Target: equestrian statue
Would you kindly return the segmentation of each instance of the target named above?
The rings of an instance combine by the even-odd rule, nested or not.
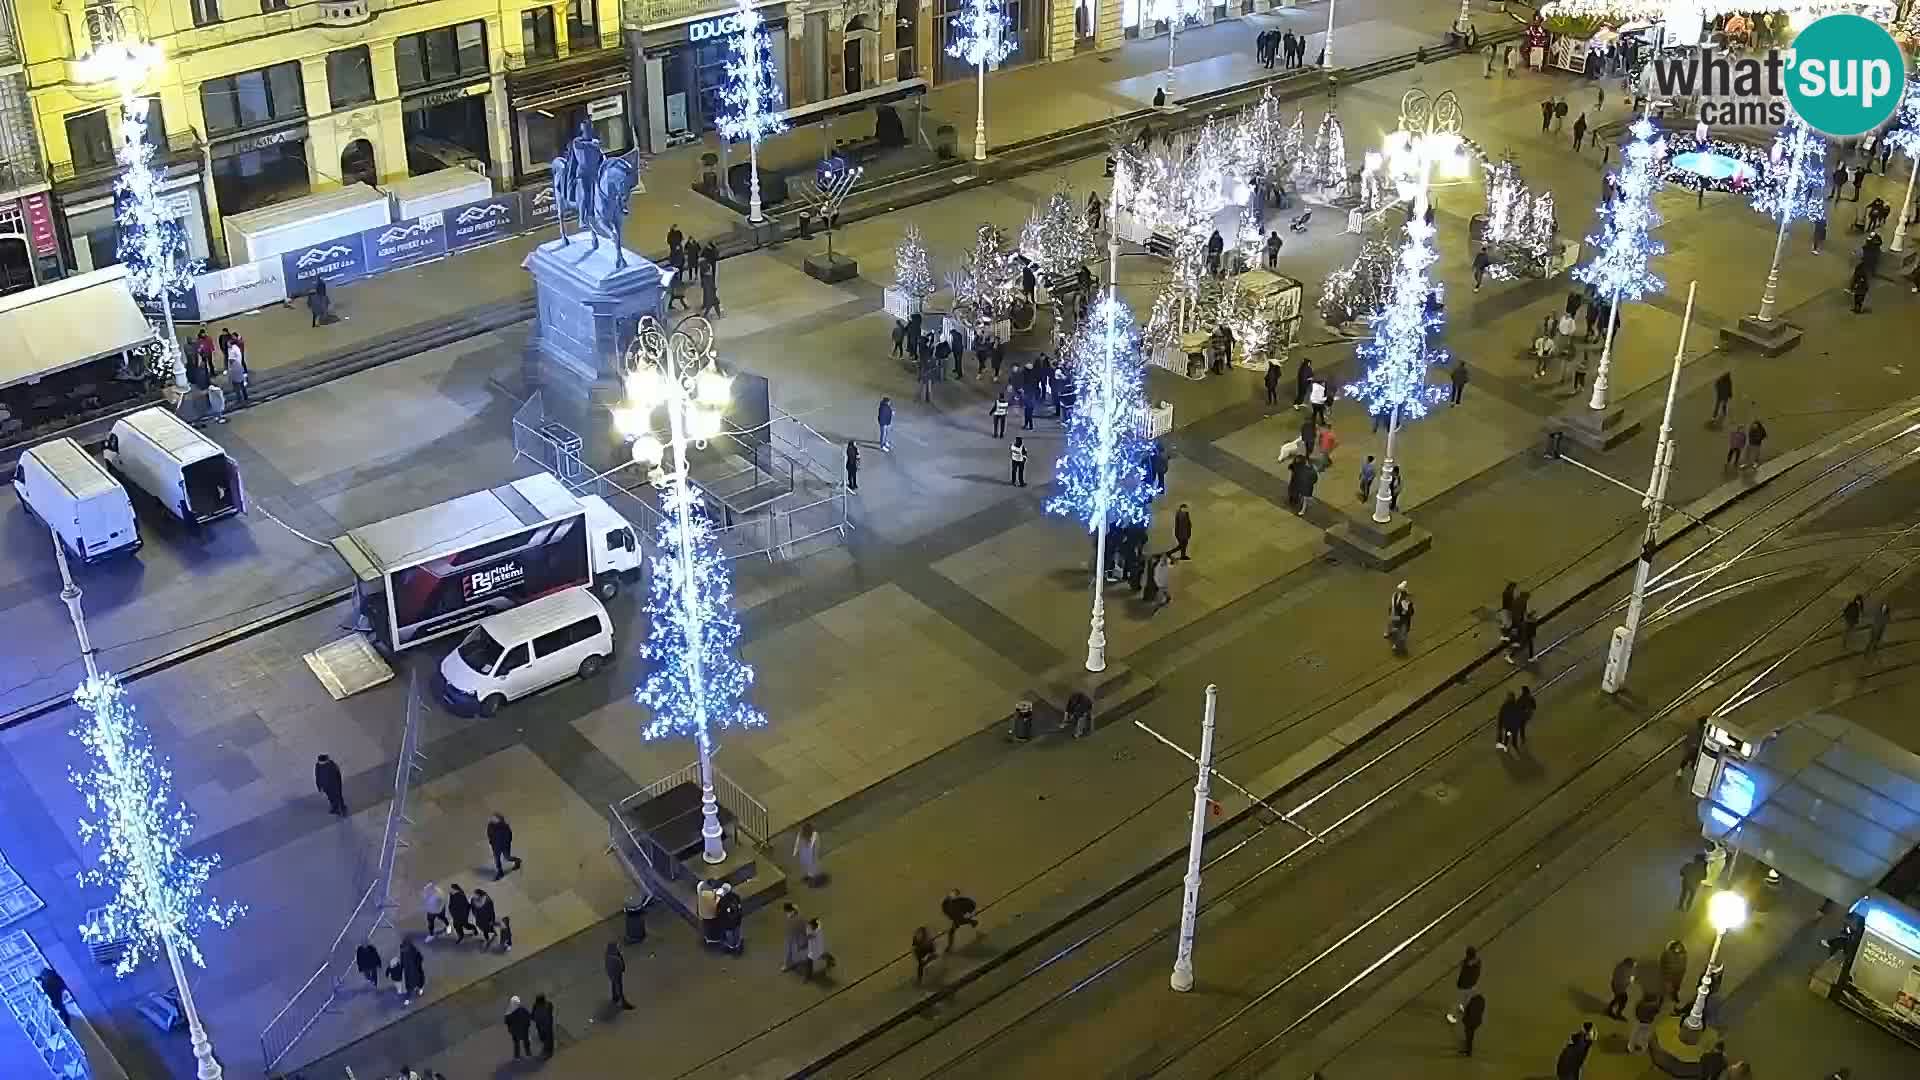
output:
[[[615,247],[615,269],[624,268],[624,250],[621,243],[622,229],[628,212],[630,197],[639,185],[639,167],[626,157],[606,158],[590,126],[583,120],[565,155],[552,159],[551,173],[562,243],[571,242],[565,224],[568,208],[572,209],[577,220],[592,238],[591,252],[596,250],[603,234]]]

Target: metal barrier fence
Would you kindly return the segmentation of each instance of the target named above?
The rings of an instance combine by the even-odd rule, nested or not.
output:
[[[375,874],[316,969],[259,1034],[264,1069],[270,1074],[331,1008],[348,976],[354,972],[354,951],[381,930],[393,928],[391,886],[399,852],[409,845],[401,832],[413,823],[406,811],[414,774],[423,770],[424,755],[418,750],[421,710],[417,673],[409,688],[407,715],[394,779],[394,795],[389,807]]]

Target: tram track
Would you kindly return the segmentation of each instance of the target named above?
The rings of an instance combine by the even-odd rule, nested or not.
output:
[[[1167,1052],[1133,1059],[1101,1076],[1226,1075],[1261,1057],[1442,929],[1541,850],[1639,790],[1643,780],[1685,740],[1688,727],[1677,716],[1720,679],[1752,662],[1777,669],[1788,655],[1753,660],[1753,650],[1820,600],[1815,593],[1657,710],[1637,715],[1607,745],[1521,814],[1422,872],[1363,918],[1331,921],[1345,929],[1321,935],[1288,965],[1286,975],[1252,992],[1244,1004],[1204,1026],[1205,1034]],[[797,1075],[861,1077],[992,1075],[1006,1070],[982,1060],[1055,1017],[1063,1003],[1106,995],[1109,983],[1146,957],[1164,954],[1172,928],[1163,905],[1180,890],[1178,868],[1162,866],[1100,912],[1099,925],[1076,924],[1049,938],[1031,965],[1006,967],[975,985],[958,1011],[888,1038],[874,1040]],[[1237,826],[1209,839],[1204,919],[1229,919],[1280,878],[1325,858],[1325,850],[1346,846],[1422,779],[1445,771],[1475,739],[1488,740],[1492,696],[1509,681],[1502,675],[1444,691],[1428,703],[1439,714],[1387,729],[1392,743],[1282,812],[1249,812]],[[1804,557],[1737,577],[1725,577],[1732,568],[1809,551],[1829,538],[1772,545],[1782,534],[1913,458],[1916,426],[1899,424],[1823,466],[1673,561],[1660,588],[1673,597],[1647,620],[1654,625],[1790,576],[1809,574]],[[1554,611],[1555,618],[1581,608],[1578,627],[1551,641],[1541,655],[1558,657],[1542,685],[1557,682],[1604,656],[1604,631],[1624,602],[1595,601],[1596,590],[1588,590]],[[1890,552],[1912,563],[1914,527],[1837,538],[1880,541],[1847,567],[1850,575]],[[1270,1012],[1292,1018],[1221,1064],[1217,1047]],[[1679,574],[1692,562],[1755,522],[1762,538],[1714,565]],[[1493,873],[1469,874],[1467,868],[1491,861]],[[1370,773],[1385,783],[1378,789],[1360,784]],[[1437,893],[1450,897],[1433,911]]]

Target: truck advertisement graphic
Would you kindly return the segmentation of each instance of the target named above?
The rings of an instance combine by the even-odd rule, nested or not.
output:
[[[549,593],[590,583],[591,578],[586,517],[577,513],[441,555],[418,564],[392,570],[388,575],[387,592],[393,648],[396,652]]]

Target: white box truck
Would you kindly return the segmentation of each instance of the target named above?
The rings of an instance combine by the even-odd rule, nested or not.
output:
[[[106,441],[104,456],[109,466],[139,489],[154,497],[163,507],[186,524],[197,525],[245,511],[244,489],[238,464],[219,445],[163,407],[152,407],[125,416],[114,422]]]
[[[27,513],[52,529],[73,556],[87,562],[138,550],[142,543],[128,493],[114,477],[72,438],[61,438],[29,448],[18,458],[12,479],[14,489]]]
[[[351,530],[331,543],[355,576],[357,604],[380,646],[393,653],[457,631],[478,620],[561,590],[590,585],[607,598],[638,577],[643,562],[637,535],[624,518],[596,496],[582,502],[553,476],[543,473]]]

